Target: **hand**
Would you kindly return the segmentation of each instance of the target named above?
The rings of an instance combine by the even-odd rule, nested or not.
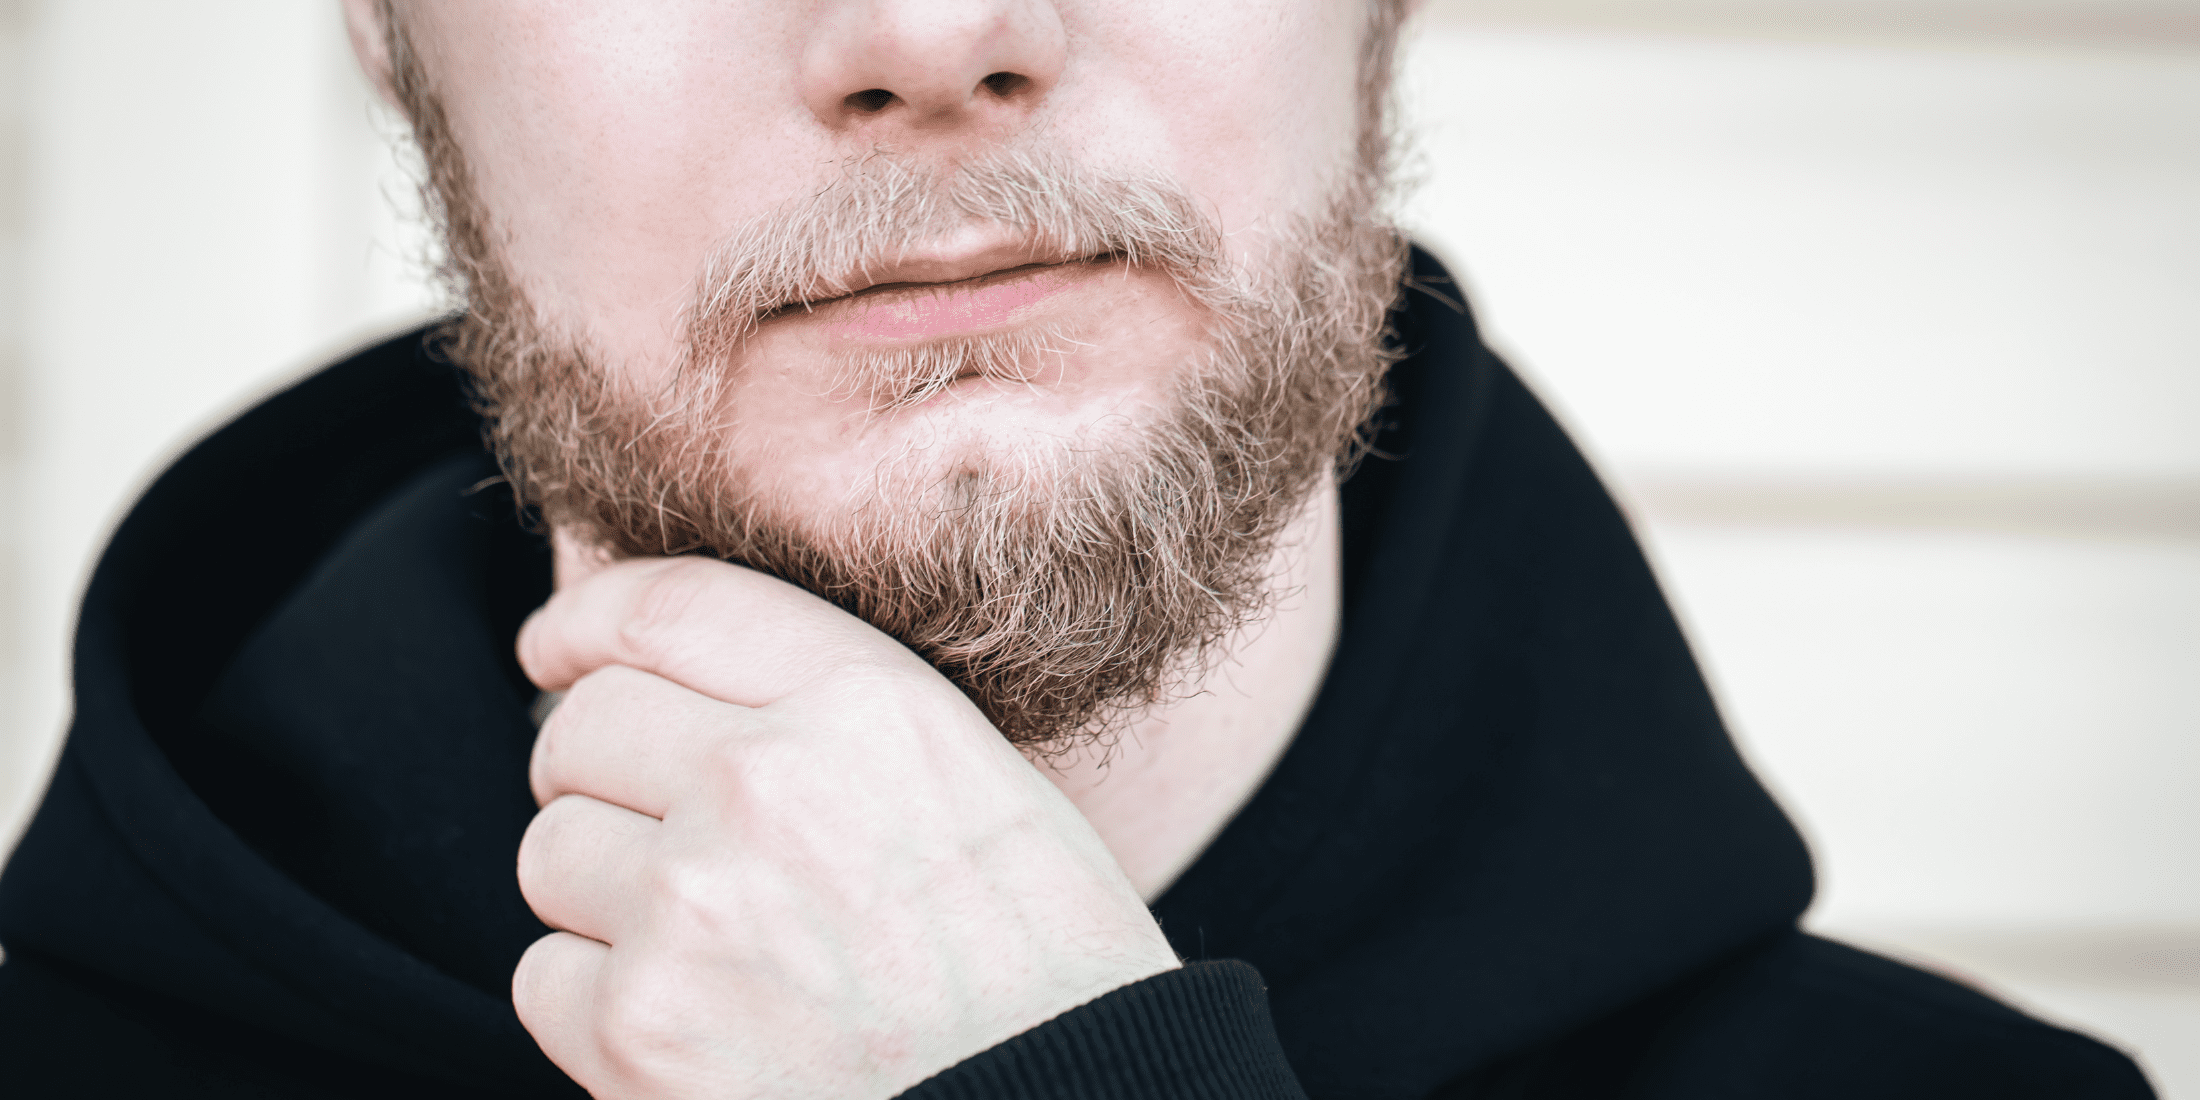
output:
[[[541,730],[530,775],[541,810],[523,839],[518,870],[526,901],[557,932],[534,943],[513,975],[519,1018],[553,1061],[598,1097],[885,1097],[1107,991],[1181,965],[1109,852],[1073,805],[997,732],[959,691],[908,649],[813,595],[750,570],[700,558],[623,561],[560,591],[520,632],[519,658],[539,687],[570,692]]]

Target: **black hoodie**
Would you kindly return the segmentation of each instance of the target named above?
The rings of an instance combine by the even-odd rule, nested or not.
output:
[[[1576,450],[1454,306],[1412,292],[1395,319],[1405,348],[1377,451],[1344,486],[1346,614],[1339,648],[1311,714],[1271,778],[1154,909],[1188,968],[1119,990],[944,1072],[912,1097],[1933,1097],[2149,1097],[2144,1079],[2123,1056],[1945,981],[1796,931],[1812,877],[1799,837],[1738,758],[1628,527]],[[78,631],[75,722],[49,793],[0,884],[0,1090],[12,1096],[580,1096],[516,1022],[507,987],[520,953],[546,931],[521,900],[512,867],[534,807],[526,783],[532,692],[512,657],[517,624],[550,590],[547,549],[518,523],[458,378],[412,333],[357,354],[264,403],[192,450],[156,483],[119,529],[90,583]],[[1443,270],[1417,253],[1417,280],[1441,286]]]

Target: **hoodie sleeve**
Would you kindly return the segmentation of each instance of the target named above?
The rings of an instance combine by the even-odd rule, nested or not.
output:
[[[1270,1016],[1266,991],[1258,971],[1242,961],[1198,962],[1118,989],[955,1065],[901,1095],[908,1100],[996,1100],[1303,1100],[1305,1095],[1285,1058]]]

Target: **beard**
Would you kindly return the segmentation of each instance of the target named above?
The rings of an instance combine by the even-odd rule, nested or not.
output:
[[[467,306],[439,335],[442,352],[471,375],[490,441],[524,508],[612,557],[704,553],[776,576],[822,596],[908,646],[960,687],[1008,740],[1030,751],[1056,751],[1116,732],[1146,709],[1193,689],[1230,638],[1273,607],[1280,535],[1327,479],[1357,456],[1387,368],[1386,318],[1403,270],[1403,239],[1375,216],[1383,175],[1366,149],[1320,210],[1280,221],[1261,260],[1231,261],[1199,202],[1166,178],[1101,173],[1030,144],[932,167],[877,154],[851,164],[823,191],[735,232],[700,273],[685,316],[686,350],[669,382],[646,393],[534,307],[499,255],[489,217],[474,198],[462,157],[400,42],[399,90],[409,107],[447,244],[446,272]],[[1051,253],[1120,262],[1164,273],[1206,318],[1206,339],[1185,348],[1158,400],[1064,438],[971,432],[911,445],[831,503],[790,489],[770,455],[729,427],[729,393],[743,372],[758,369],[750,336],[777,313],[848,291],[852,277],[972,223],[1007,228]],[[851,400],[874,416],[909,415],[961,378],[1032,384],[1064,353],[1062,333],[1015,331],[844,357],[826,399]]]

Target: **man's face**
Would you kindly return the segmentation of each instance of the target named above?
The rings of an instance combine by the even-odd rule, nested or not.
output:
[[[532,301],[642,385],[661,383],[682,355],[681,312],[710,253],[732,232],[813,196],[851,163],[883,148],[920,164],[945,164],[1008,142],[1032,142],[1115,175],[1151,173],[1177,181],[1206,206],[1232,252],[1256,263],[1280,215],[1315,212],[1355,165],[1361,123],[1360,70],[1369,12],[1353,0],[1093,0],[1089,2],[677,0],[478,0],[405,5],[402,15],[467,159],[478,200],[495,215],[505,257]],[[1202,321],[1149,279],[1089,280],[1052,307],[1073,316],[1109,315],[1108,351],[1120,340],[1140,367],[1095,382],[1111,394],[1138,388],[1183,359],[1180,343]],[[906,278],[946,277],[1021,260],[1013,234],[976,232],[923,247]],[[794,390],[821,390],[815,351],[743,400],[755,420],[820,421],[820,403]],[[790,318],[772,338],[806,350],[866,338],[808,318]],[[1083,419],[1060,403],[987,411],[1030,426],[1073,427]],[[1020,78],[1001,96],[984,79],[999,72]],[[901,100],[866,111],[881,89]]]
[[[1371,214],[1377,179],[1370,42],[1387,43],[1379,12],[1353,0],[811,2],[475,0],[398,6],[399,81],[433,166],[471,312],[456,344],[492,404],[505,460],[550,519],[618,554],[710,550],[786,576],[842,602],[935,660],[1018,738],[1052,737],[1093,719],[1103,703],[1153,702],[1160,670],[1256,613],[1272,539],[1367,410],[1381,362],[1374,345],[1397,251]],[[1051,703],[989,697],[988,676],[1056,697]],[[1084,657],[1034,671],[1040,650],[1083,651]],[[972,616],[971,605],[1027,605],[1024,612]]]

